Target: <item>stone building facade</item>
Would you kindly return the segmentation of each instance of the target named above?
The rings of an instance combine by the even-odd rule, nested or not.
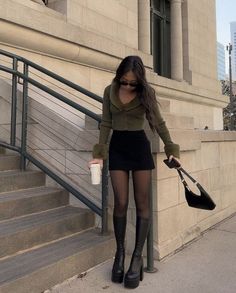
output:
[[[161,102],[164,116],[174,141],[181,146],[181,160],[185,168],[205,186],[217,204],[217,208],[210,212],[195,210],[188,207],[185,201],[183,189],[175,171],[167,169],[162,162],[164,158],[163,145],[159,139],[151,136],[156,167],[153,173],[154,221],[154,244],[156,257],[161,258],[173,252],[189,241],[200,235],[203,231],[232,214],[236,211],[235,187],[236,167],[236,133],[222,131],[223,127],[222,109],[228,104],[228,98],[221,95],[221,86],[217,79],[216,21],[214,0],[151,0],[49,0],[46,7],[41,1],[21,0],[6,0],[0,2],[0,48],[16,53],[44,66],[51,70],[97,94],[102,95],[104,87],[111,82],[116,68],[122,58],[128,55],[139,55],[145,64],[148,80],[155,89]],[[129,225],[130,235],[134,234],[134,203],[131,198],[129,213]],[[128,248],[132,241],[128,240]],[[208,125],[208,131],[203,129]]]

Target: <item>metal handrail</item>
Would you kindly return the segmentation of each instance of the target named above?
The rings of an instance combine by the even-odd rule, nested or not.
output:
[[[23,169],[25,168],[25,160],[27,159],[76,197],[98,215],[102,218],[102,235],[106,235],[108,231],[108,166],[107,161],[104,161],[102,175],[102,208],[100,208],[87,198],[80,192],[39,161],[31,155],[27,153],[26,149],[15,146],[15,137],[16,133],[15,129],[16,123],[16,109],[17,105],[16,101],[17,81],[17,77],[23,79],[23,108],[22,115],[23,119],[22,124],[26,129],[28,124],[24,125],[27,121],[27,113],[28,83],[29,83],[46,92],[63,102],[94,119],[98,122],[102,122],[100,116],[84,107],[60,94],[46,86],[29,77],[28,76],[28,68],[29,66],[74,89],[98,102],[102,103],[103,99],[97,95],[72,82],[37,64],[29,60],[22,57],[0,49],[0,54],[13,59],[13,69],[0,65],[0,70],[7,72],[12,74],[12,108],[11,139],[11,145],[0,141],[0,145],[20,153],[22,158],[21,164]],[[146,271],[152,273],[157,271],[154,266],[153,247],[153,221],[151,215],[151,224],[147,239],[147,264]],[[17,70],[17,65],[18,61],[23,62],[24,66],[24,74]],[[150,209],[152,214],[152,187],[150,187]],[[27,138],[23,133],[22,140],[26,140]]]
[[[16,70],[10,69],[4,66],[1,66],[0,64],[0,70],[7,72],[19,77],[25,81],[48,93],[58,99],[70,106],[83,113],[89,116],[99,122],[101,122],[101,117],[93,112],[75,102],[65,97],[64,95],[60,94],[46,86],[20,72]],[[1,51],[0,49],[0,53],[1,55]],[[28,65],[27,63],[24,64]]]
[[[5,56],[7,57],[14,58],[18,61],[20,61],[30,66],[31,67],[36,69],[45,74],[70,87],[80,92],[85,95],[90,97],[95,100],[101,103],[103,102],[103,99],[99,96],[88,90],[68,80],[49,70],[25,58],[8,52],[1,49],[0,50],[0,54]]]
[[[27,152],[26,146],[27,136],[28,88],[29,83],[51,95],[57,99],[99,122],[101,122],[101,117],[97,114],[53,90],[41,83],[28,76],[29,66],[64,84],[89,97],[98,102],[102,103],[103,99],[99,96],[70,81],[39,65],[27,59],[0,49],[0,55],[12,58],[13,68],[9,68],[0,64],[0,70],[12,74],[12,100],[11,123],[11,136],[10,145],[4,142],[0,142],[1,147],[2,146],[18,152],[21,154],[21,168],[26,169],[26,159],[30,161],[77,198],[94,212],[102,218],[102,234],[106,234],[108,231],[108,218],[107,214],[108,210],[108,203],[107,199],[108,195],[108,181],[107,162],[104,162],[104,165],[102,177],[102,208],[99,207],[80,192],[50,169]],[[21,147],[17,147],[15,144],[16,138],[16,119],[17,97],[16,93],[17,91],[17,77],[23,79],[23,92],[22,115],[22,128]],[[18,70],[18,62],[22,62],[24,71],[23,73]]]

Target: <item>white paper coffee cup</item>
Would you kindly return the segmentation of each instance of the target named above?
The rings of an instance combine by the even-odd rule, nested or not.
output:
[[[91,181],[93,185],[95,185],[100,184],[101,180],[101,168],[100,164],[91,164],[90,168],[91,176]]]

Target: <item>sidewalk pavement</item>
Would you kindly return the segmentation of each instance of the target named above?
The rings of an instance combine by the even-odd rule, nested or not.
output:
[[[154,262],[159,271],[155,274],[145,273],[144,278],[139,287],[132,292],[143,293],[236,293],[236,214],[218,224],[203,234],[201,238],[193,242],[177,253],[160,262]],[[115,284],[110,281],[110,273],[113,261],[112,259],[90,270],[82,276],[72,278],[59,285],[44,292],[51,293],[118,293],[132,291],[123,287],[123,284]]]

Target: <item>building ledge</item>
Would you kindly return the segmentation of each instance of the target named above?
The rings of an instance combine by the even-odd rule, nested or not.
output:
[[[38,39],[44,35],[58,40],[71,43],[75,46],[91,49],[98,52],[121,59],[128,55],[139,55],[147,67],[152,68],[152,56],[139,51],[135,48],[131,48],[110,38],[106,37],[94,32],[90,31],[83,27],[66,22],[66,16],[50,9],[32,2],[31,5],[23,5],[17,1],[1,1],[0,6],[0,20],[8,22],[8,26],[15,24],[19,32],[19,25],[26,34],[28,30],[33,30],[38,33]],[[35,40],[26,39],[29,41],[25,44],[30,50],[30,42]],[[14,40],[14,36],[9,36],[9,41],[11,44]],[[4,28],[1,26],[1,35]],[[113,64],[113,70],[117,63]]]
[[[222,96],[218,87],[213,91],[193,86],[184,81],[181,82],[169,79],[158,75],[152,71],[152,55],[146,54],[134,48],[132,48],[108,38],[67,22],[66,17],[62,14],[53,10],[33,2],[24,0],[22,1],[17,0],[13,1],[0,1],[0,39],[2,44],[26,50],[59,59],[65,60],[69,62],[81,64],[87,66],[98,68],[102,70],[114,72],[119,64],[121,59],[128,55],[139,55],[142,59],[147,69],[147,76],[148,80],[157,91],[158,95],[162,98],[178,100],[220,108],[224,108],[228,103],[228,96]]]
[[[209,142],[226,141],[236,141],[236,131],[226,131],[208,130],[204,130],[200,131],[199,129],[200,137],[201,141],[204,142]]]

